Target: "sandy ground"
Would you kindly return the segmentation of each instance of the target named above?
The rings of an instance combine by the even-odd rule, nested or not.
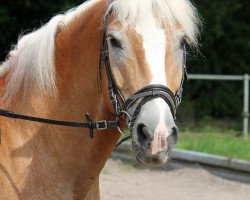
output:
[[[250,200],[250,184],[246,184],[234,181],[230,181],[214,175],[208,171],[200,167],[190,168],[188,167],[179,169],[175,169],[167,171],[145,169],[134,167],[130,164],[117,160],[110,159],[106,165],[101,176],[101,192],[102,200]]]

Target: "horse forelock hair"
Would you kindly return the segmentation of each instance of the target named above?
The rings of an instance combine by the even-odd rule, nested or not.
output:
[[[0,78],[7,75],[7,84],[5,88],[4,97],[3,95],[2,100],[7,100],[15,97],[21,87],[24,91],[24,95],[30,91],[34,88],[38,93],[43,94],[57,94],[56,81],[55,58],[54,59],[55,51],[55,38],[58,33],[77,16],[92,6],[96,2],[100,0],[91,0],[93,1],[88,1],[79,6],[75,8],[70,10],[64,14],[60,14],[55,16],[46,24],[39,29],[32,32],[24,36],[20,36],[17,45],[12,48],[14,49],[10,51],[8,56],[4,62],[0,64]]]
[[[77,16],[89,8],[97,2],[102,0],[90,0],[77,7],[68,11],[64,14],[60,14],[55,16],[46,24],[39,29],[20,37],[17,44],[9,54],[6,60],[0,64],[0,78],[8,74],[7,84],[5,88],[3,99],[13,99],[21,87],[27,92],[34,88],[40,93],[45,93],[56,94],[56,75],[54,53],[55,55],[55,38],[58,33]],[[180,25],[191,43],[195,45],[197,42],[197,38],[199,31],[198,26],[200,23],[196,8],[187,0],[107,0],[108,5],[107,14],[111,9],[121,23],[126,24],[132,24],[147,25],[147,18],[154,16],[160,24],[165,24],[171,30],[175,30],[176,24]]]
[[[177,26],[181,27],[189,42],[193,46],[197,46],[197,38],[199,34],[200,20],[198,13],[195,7],[191,4],[189,0],[125,0],[127,1],[119,0],[109,0],[109,4],[108,13],[111,9],[118,21],[119,21],[123,24],[131,25],[147,26],[147,24],[150,20],[149,18],[155,17],[159,25],[163,25],[165,27],[171,32],[175,30]]]

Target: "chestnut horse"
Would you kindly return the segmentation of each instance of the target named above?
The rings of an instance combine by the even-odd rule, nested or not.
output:
[[[91,0],[64,14],[53,17],[50,22],[39,29],[20,38],[17,44],[6,59],[0,66],[0,88],[1,108],[26,115],[68,121],[84,122],[84,113],[90,113],[93,122],[102,120],[115,121],[119,117],[121,129],[125,127],[127,121],[132,133],[133,148],[137,159],[144,164],[159,165],[166,162],[171,150],[177,142],[177,129],[174,121],[176,108],[180,100],[185,64],[185,43],[192,46],[197,44],[198,25],[199,21],[196,10],[188,0]],[[116,127],[100,130],[94,130],[94,139],[89,138],[89,129],[52,125],[17,119],[11,119],[1,116],[0,121],[1,136],[0,153],[0,200],[47,200],[100,199],[99,184],[99,175],[108,158],[115,147],[120,135]]]

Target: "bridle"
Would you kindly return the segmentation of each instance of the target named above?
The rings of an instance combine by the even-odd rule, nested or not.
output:
[[[147,102],[155,98],[162,98],[169,105],[173,118],[176,119],[176,110],[181,102],[182,97],[184,80],[187,78],[186,63],[186,49],[184,44],[183,47],[183,53],[184,51],[183,60],[183,73],[181,83],[179,89],[174,96],[173,92],[169,88],[163,85],[156,84],[152,84],[142,88],[130,96],[126,101],[122,94],[122,93],[116,84],[112,71],[110,64],[109,57],[109,52],[107,38],[107,22],[112,13],[112,9],[104,16],[102,24],[101,46],[100,53],[101,51],[100,58],[100,66],[99,64],[100,77],[102,70],[105,66],[108,83],[109,98],[113,105],[116,116],[119,117],[124,114],[128,119],[127,123],[129,128],[133,125],[139,114],[142,106]],[[138,103],[132,116],[130,116],[128,111],[131,106],[136,104],[134,103]]]
[[[89,113],[84,114],[86,118],[86,122],[77,122],[56,120],[54,119],[43,118],[25,115],[6,110],[0,109],[0,116],[4,116],[4,117],[23,120],[36,122],[40,123],[56,125],[63,126],[81,128],[88,128],[90,138],[93,139],[94,135],[94,129],[99,130],[105,130],[109,128],[119,128],[120,125],[119,120],[124,114],[129,128],[131,128],[139,114],[142,107],[145,103],[155,98],[161,98],[169,105],[173,118],[176,119],[176,110],[181,101],[182,94],[183,90],[183,84],[187,74],[186,71],[186,52],[184,48],[184,56],[183,75],[180,87],[175,96],[170,89],[165,86],[156,84],[149,85],[139,90],[133,94],[127,99],[124,98],[120,90],[117,86],[111,69],[109,58],[109,52],[107,40],[107,22],[109,18],[112,13],[112,8],[104,17],[102,23],[100,54],[99,66],[100,78],[103,67],[105,66],[108,83],[109,98],[113,105],[117,120],[113,121],[104,120],[93,122]],[[132,117],[128,112],[129,108],[137,103],[135,110]],[[130,137],[130,136],[120,141],[118,145]]]

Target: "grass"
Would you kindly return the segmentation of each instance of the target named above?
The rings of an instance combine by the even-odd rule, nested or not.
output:
[[[232,158],[241,159],[250,161],[250,137],[248,140],[244,140],[242,135],[241,128],[241,123],[240,125],[231,121],[214,120],[207,118],[201,122],[203,123],[181,127],[181,124],[179,124],[180,131],[179,136],[179,140],[177,146],[177,148],[181,149],[190,150],[194,151],[207,153],[224,156]]]
[[[207,129],[202,130],[187,130],[179,135],[179,140],[176,148],[196,151],[219,155],[237,159],[250,160],[250,139],[244,140],[236,131],[230,130],[221,130]]]

